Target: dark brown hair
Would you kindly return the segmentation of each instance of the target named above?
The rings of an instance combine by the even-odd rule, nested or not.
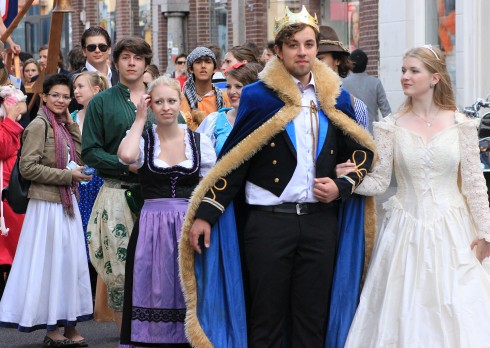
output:
[[[82,48],[85,48],[86,43],[86,39],[89,37],[98,36],[102,36],[105,38],[107,46],[111,47],[111,40],[110,36],[107,31],[103,28],[99,26],[92,26],[84,31],[81,37],[81,44]]]
[[[252,83],[257,81],[259,72],[262,71],[263,68],[261,64],[251,62],[253,63],[248,63],[239,67],[239,68],[232,69],[227,72],[227,77],[230,77],[238,81],[245,86]]]
[[[128,37],[120,40],[116,43],[113,50],[113,54],[114,62],[118,63],[120,55],[121,55],[122,51],[126,50],[131,52],[144,58],[146,65],[151,64],[152,56],[153,58],[152,50],[150,46],[144,39],[137,37]]]
[[[154,64],[150,64],[146,67],[145,72],[147,72],[152,76],[153,80],[158,78],[160,75],[160,73],[158,67]]]
[[[276,46],[278,46],[281,50],[284,43],[289,43],[289,42],[297,32],[299,32],[306,28],[309,25],[302,23],[298,23],[296,24],[292,24],[282,29],[277,35],[274,42]],[[317,46],[319,45],[320,37],[320,35],[318,31],[312,28],[314,30],[315,34],[315,38]]]
[[[339,61],[338,70],[338,75],[343,78],[347,77],[347,76],[352,69],[353,68],[353,64],[349,57],[349,55],[347,55],[341,52],[330,52],[332,55],[334,59]]]
[[[256,56],[253,51],[250,50],[250,49],[243,46],[235,46],[231,48],[228,52],[232,53],[236,60],[237,59],[240,63],[246,60],[249,64],[251,62],[258,63],[257,57]]]

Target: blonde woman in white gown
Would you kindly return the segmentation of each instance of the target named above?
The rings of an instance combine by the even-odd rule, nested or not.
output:
[[[399,112],[375,124],[375,136],[379,153],[379,161],[356,190],[361,195],[375,195],[383,193],[389,185],[393,169],[397,180],[397,194],[383,205],[386,212],[376,243],[357,311],[346,342],[347,348],[396,347],[448,347],[475,348],[490,347],[490,278],[480,262],[490,255],[490,213],[485,182],[480,165],[477,132],[478,120],[469,120],[464,115],[457,113],[450,82],[442,52],[429,45],[410,50],[404,55],[401,81],[407,100]],[[338,174],[354,167],[348,163],[338,167]]]

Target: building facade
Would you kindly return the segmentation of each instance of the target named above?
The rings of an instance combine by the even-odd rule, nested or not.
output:
[[[484,20],[484,14],[490,10],[490,2],[486,0],[397,0],[396,5],[390,0],[72,0],[73,12],[65,16],[61,48],[65,56],[74,45],[79,44],[82,32],[91,25],[101,25],[107,29],[114,41],[129,34],[143,37],[152,45],[154,52],[154,61],[163,72],[174,70],[173,57],[182,52],[188,52],[198,45],[218,45],[223,53],[233,46],[253,41],[261,50],[272,37],[274,19],[283,15],[285,6],[298,12],[304,4],[311,14],[316,13],[320,24],[332,26],[337,32],[341,41],[351,49],[362,48],[369,56],[368,73],[381,77],[392,107],[395,111],[404,98],[399,81],[402,56],[408,48],[425,44],[431,44],[443,48],[447,54],[448,65],[456,92],[456,98],[459,105],[469,105],[478,97],[485,97],[490,91],[490,80],[483,78],[489,69],[484,58],[490,48],[485,45],[486,39],[490,33],[490,21]],[[20,43],[26,51],[36,56],[39,47],[47,42],[49,34],[50,13],[53,1],[36,0],[14,35],[14,40]]]
[[[456,103],[461,107],[470,105],[479,97],[485,98],[490,92],[490,80],[484,77],[489,76],[490,70],[485,57],[490,49],[487,45],[490,32],[490,21],[485,20],[485,14],[490,12],[490,2],[486,0],[398,0],[396,7],[391,0],[379,0],[379,74],[388,96],[391,105],[394,110],[400,105],[404,98],[400,83],[402,58],[405,51],[412,47],[430,44],[439,47],[445,51],[447,66],[450,73],[455,90]]]
[[[224,54],[230,47],[252,41],[261,49],[273,38],[272,31],[274,19],[283,15],[285,6],[294,11],[299,11],[304,4],[312,14],[317,13],[319,23],[332,26],[338,33],[341,40],[351,48],[361,47],[366,49],[371,58],[369,70],[377,75],[377,0],[195,0],[72,0],[73,12],[65,16],[64,38],[61,47],[65,56],[74,45],[79,44],[81,35],[85,29],[93,25],[100,25],[107,29],[113,40],[129,35],[143,36],[154,48],[154,62],[164,71],[173,69],[173,57],[182,52],[188,52],[198,45],[218,45]],[[15,33],[15,39],[30,53],[36,55],[40,46],[48,42],[49,36],[50,13],[53,2],[45,0],[35,0],[28,14]],[[22,0],[18,4],[24,5]]]

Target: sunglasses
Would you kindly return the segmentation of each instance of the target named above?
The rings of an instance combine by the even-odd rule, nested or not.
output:
[[[185,61],[177,61],[176,64],[181,65],[185,64],[187,62]]]
[[[105,44],[88,44],[90,45],[86,45],[86,47],[84,47],[88,50],[86,51],[93,52],[97,49],[97,46],[101,52],[106,52],[108,50],[109,46]]]

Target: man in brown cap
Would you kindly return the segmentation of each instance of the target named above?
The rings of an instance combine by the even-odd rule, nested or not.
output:
[[[318,49],[317,58],[325,63],[342,78],[346,77],[352,68],[352,64],[349,58],[349,52],[348,50],[339,39],[337,34],[334,29],[329,26],[320,26],[320,40]],[[350,96],[352,105],[354,109],[355,117],[356,122],[365,128],[367,128],[368,116],[368,111],[366,105],[359,99],[351,95]]]

